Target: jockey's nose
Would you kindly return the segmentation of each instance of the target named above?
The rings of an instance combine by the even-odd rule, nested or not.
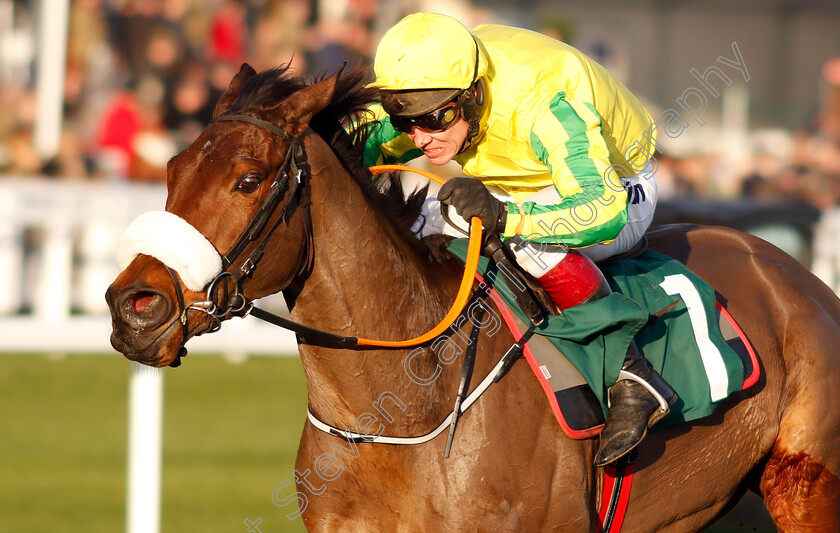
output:
[[[428,144],[432,139],[428,132],[425,131],[416,126],[414,126],[409,136],[418,148],[422,148]]]

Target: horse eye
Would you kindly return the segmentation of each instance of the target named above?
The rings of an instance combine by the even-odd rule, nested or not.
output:
[[[256,191],[262,181],[262,177],[259,174],[250,173],[242,177],[236,188],[244,192],[249,193]]]

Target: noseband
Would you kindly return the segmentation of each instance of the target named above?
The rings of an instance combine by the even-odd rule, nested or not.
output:
[[[235,121],[250,123],[288,141],[290,145],[283,162],[275,174],[267,195],[247,227],[227,253],[222,258],[222,272],[209,282],[206,289],[207,300],[186,307],[181,287],[173,271],[166,267],[174,282],[179,308],[179,318],[182,326],[183,338],[177,357],[169,366],[178,367],[181,363],[180,358],[187,355],[185,345],[187,338],[187,310],[192,309],[207,313],[216,323],[208,333],[218,330],[222,320],[229,316],[247,315],[253,305],[245,296],[242,287],[242,280],[251,275],[259,262],[271,237],[282,221],[287,221],[295,205],[301,208],[305,231],[306,258],[293,278],[292,282],[308,277],[313,265],[313,236],[310,207],[311,197],[309,182],[311,171],[302,138],[292,136],[282,129],[266,121],[247,115],[220,115],[210,122]],[[260,238],[266,226],[279,206],[284,195],[286,200],[280,212],[260,242],[240,264],[238,268],[228,270],[249,245]]]

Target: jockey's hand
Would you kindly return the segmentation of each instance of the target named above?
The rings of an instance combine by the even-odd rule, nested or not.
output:
[[[443,204],[452,205],[460,216],[469,222],[474,215],[480,218],[485,229],[493,233],[500,234],[504,232],[507,217],[506,204],[493,197],[489,191],[481,181],[475,178],[458,177],[449,180],[442,186],[437,195],[439,201]]]

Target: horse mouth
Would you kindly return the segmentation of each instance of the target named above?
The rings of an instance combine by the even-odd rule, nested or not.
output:
[[[152,290],[132,292],[130,297],[116,298],[109,293],[107,298],[112,311],[112,332],[110,336],[110,343],[115,350],[121,353],[128,359],[146,365],[158,367],[168,366],[175,361],[181,348],[188,338],[217,331],[219,322],[207,313],[198,313],[190,314],[185,338],[181,317],[168,298]]]
[[[113,348],[124,355],[128,359],[145,365],[159,367],[167,366],[176,359],[180,343],[174,342],[175,332],[179,330],[181,324],[177,319],[173,320],[161,330],[155,331],[147,331],[130,326],[124,322],[113,319],[110,341]],[[170,346],[175,344],[174,349]]]

